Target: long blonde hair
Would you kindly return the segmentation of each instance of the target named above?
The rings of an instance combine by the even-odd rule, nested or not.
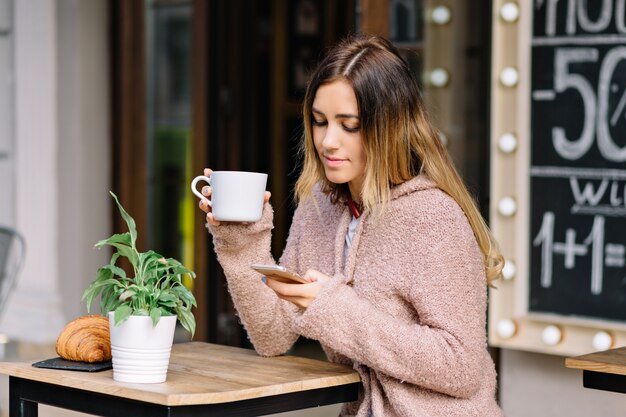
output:
[[[307,89],[303,105],[304,132],[301,145],[304,166],[295,186],[296,198],[301,201],[312,196],[312,192],[317,183],[336,203],[346,191],[345,185],[332,183],[326,179],[323,166],[314,147],[312,132],[312,105],[319,86],[338,80],[344,80],[351,85],[356,96],[359,113],[360,129],[367,159],[366,171],[361,194],[362,205],[376,216],[381,214],[390,200],[391,188],[421,174],[426,176],[455,200],[467,217],[483,255],[488,284],[499,277],[504,263],[495,241],[475,202],[455,168],[435,129],[429,120],[418,86],[410,70],[393,45],[383,37],[361,35],[346,39],[330,50],[315,70]]]

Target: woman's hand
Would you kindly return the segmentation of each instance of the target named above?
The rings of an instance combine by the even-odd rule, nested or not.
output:
[[[201,194],[206,197],[201,200],[199,204],[199,208],[203,211],[207,213],[206,219],[208,224],[214,226],[218,226],[222,223],[214,219],[211,208],[208,203],[208,200],[212,194],[212,190],[210,186],[206,185],[201,189]],[[264,204],[268,202],[272,194],[268,191],[265,191],[264,198]],[[204,168],[204,176],[210,177],[213,171],[209,168]]]
[[[270,276],[266,276],[266,285],[274,291],[278,297],[294,304],[302,309],[306,309],[317,296],[321,290],[327,283],[330,279],[330,277],[316,270],[308,270],[303,278],[310,282],[306,284],[291,284],[285,283],[275,280]]]

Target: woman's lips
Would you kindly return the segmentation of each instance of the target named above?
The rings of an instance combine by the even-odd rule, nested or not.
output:
[[[330,167],[338,167],[342,165],[347,162],[347,159],[342,159],[333,157],[325,156],[323,158],[325,162],[326,165]]]

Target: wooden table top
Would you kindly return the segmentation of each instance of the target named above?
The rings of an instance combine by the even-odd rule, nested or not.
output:
[[[565,365],[569,368],[578,369],[596,372],[622,375],[626,375],[626,347],[621,347],[604,351],[592,353],[575,357],[566,358]]]
[[[0,362],[0,374],[122,397],[169,406],[222,403],[361,382],[358,374],[350,368],[337,364],[295,356],[261,357],[252,350],[199,342],[180,343],[173,346],[166,383],[156,384],[141,384],[117,382],[113,380],[112,370],[91,373],[85,372],[36,368],[30,363]]]

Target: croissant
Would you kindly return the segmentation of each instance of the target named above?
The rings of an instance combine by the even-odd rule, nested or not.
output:
[[[109,325],[109,321],[103,316],[92,315],[79,317],[67,324],[58,337],[56,344],[56,352],[62,358],[67,360],[93,363],[106,361],[111,359],[111,349]]]

